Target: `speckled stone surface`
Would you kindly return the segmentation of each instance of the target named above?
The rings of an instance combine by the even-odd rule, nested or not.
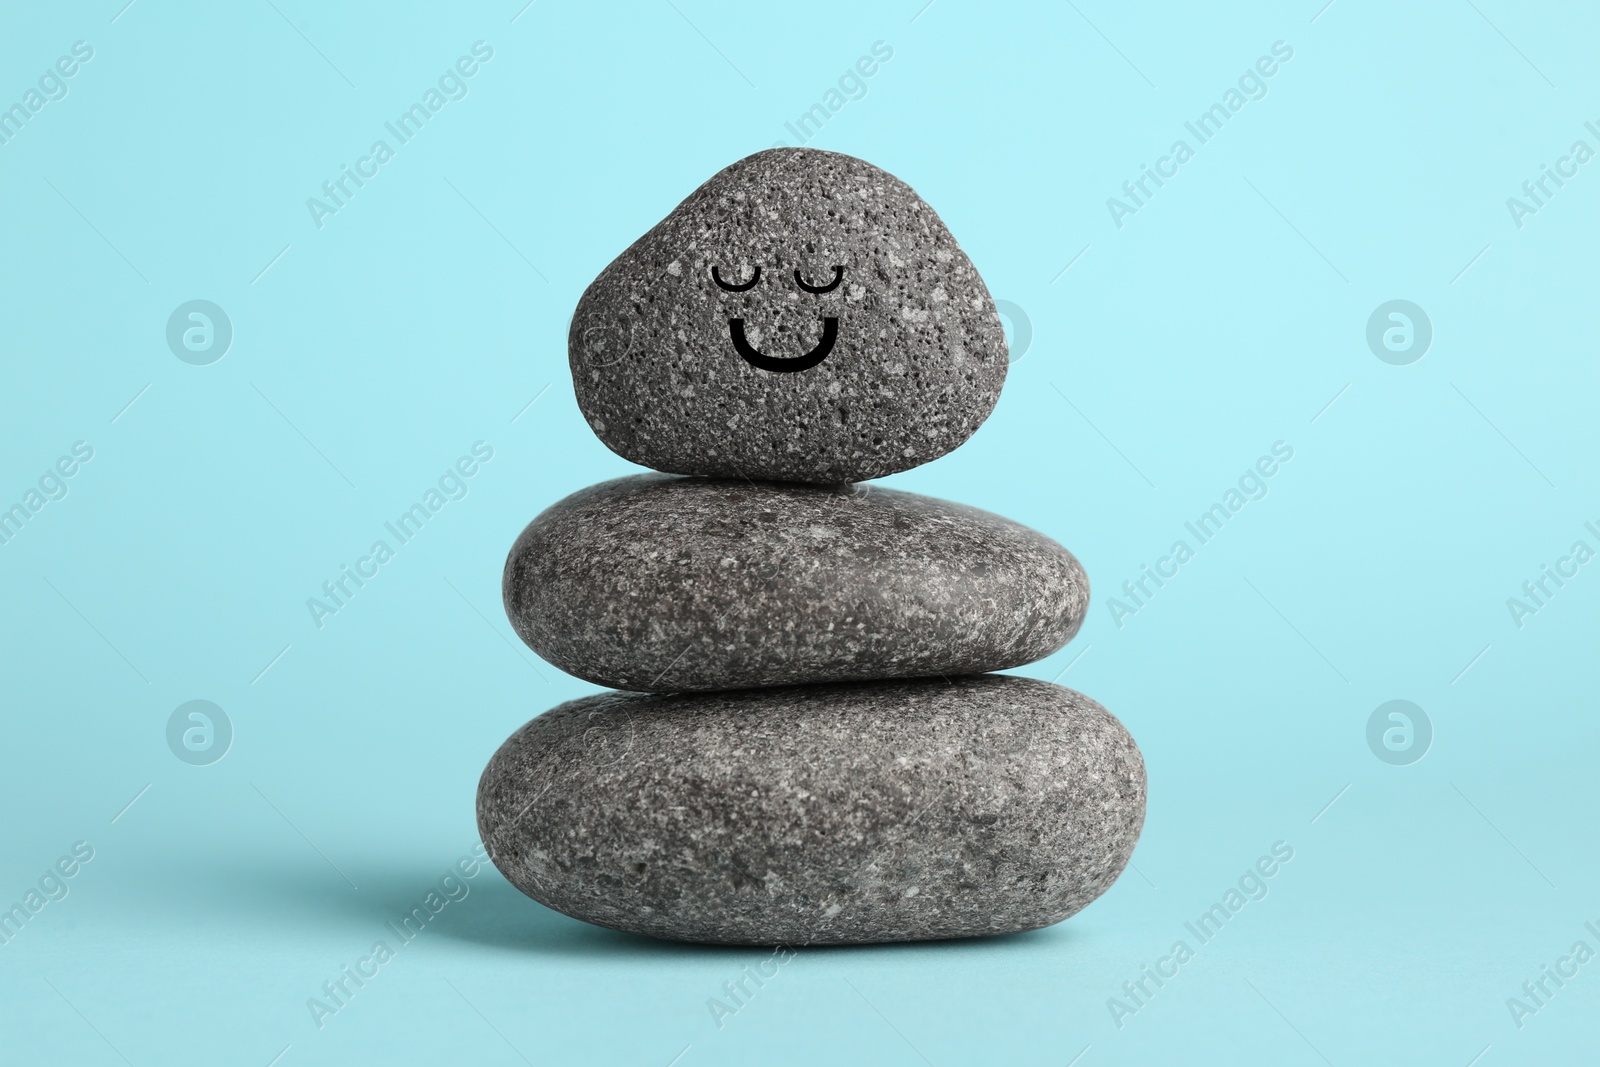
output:
[[[907,184],[861,159],[813,149],[787,148],[758,152],[720,171],[613,261],[584,292],[570,326],[569,357],[578,403],[595,434],[622,457],[663,472],[830,484],[868,479],[915,467],[960,446],[988,416],[1001,390],[1008,362],[1005,338],[994,304],[978,272],[933,210]],[[836,337],[822,362],[806,370],[762,370],[739,355],[735,329],[754,352],[767,359],[792,362],[823,348],[831,331]],[[728,291],[711,277],[714,266],[723,282],[748,289]],[[804,290],[830,285],[841,267],[837,286],[823,294]]]
[[[711,943],[792,946],[968,937],[1034,929],[1066,919],[1103,893],[1127,865],[1143,823],[1146,784],[1142,756],[1123,726],[1099,704],[1071,690],[1034,680],[991,675],[930,682],[888,682],[671,696],[604,694],[563,704],[521,727],[495,754],[481,777],[477,805],[479,831],[495,865],[518,889],[551,908],[594,924],[665,938]]]
[[[933,498],[862,485],[832,488],[643,475],[602,483],[569,496],[538,516],[515,542],[506,564],[502,586],[508,617],[523,640],[550,663],[589,681],[620,689],[658,692],[701,691],[803,683],[964,674],[1011,668],[1050,655],[1076,634],[1089,604],[1089,582],[1079,562],[1062,546],[1029,528],[987,512]]]

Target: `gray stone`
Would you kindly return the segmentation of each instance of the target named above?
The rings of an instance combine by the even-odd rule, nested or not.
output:
[[[565,703],[524,725],[494,754],[479,783],[478,827],[492,861],[514,886],[549,907],[589,923],[664,938],[710,943],[789,946],[939,939],[1015,932],[1047,926],[1078,912],[1107,889],[1128,863],[1143,822],[1146,784],[1142,756],[1120,722],[1082,694],[1040,681],[992,675],[942,681],[873,683],[666,696],[609,693]]]
[[[1089,603],[1089,582],[1079,562],[1061,545],[1022,525],[961,504],[871,486],[817,487],[641,475],[590,486],[553,505],[529,524],[511,549],[504,572],[503,597],[513,627],[529,646],[561,670],[618,689],[665,692],[976,673],[1018,666],[1056,652],[1078,631]]]
[[[608,447],[629,460],[664,472],[829,484],[873,478],[924,464],[963,443],[987,417],[999,396],[1007,368],[1005,336],[993,302],[977,271],[932,208],[901,180],[859,159],[831,152],[787,148],[757,152],[716,174],[610,264],[584,292],[569,329],[569,357],[578,402],[592,429]],[[832,283],[842,267],[837,286],[824,294],[805,291]]]

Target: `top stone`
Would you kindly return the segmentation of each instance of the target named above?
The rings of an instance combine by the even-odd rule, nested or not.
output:
[[[981,425],[996,403],[1007,370],[1007,345],[993,301],[977,271],[933,210],[906,183],[860,159],[812,149],[781,148],[755,153],[716,174],[608,266],[582,295],[569,330],[569,356],[578,404],[604,444],[626,459],[667,473],[832,484],[869,479],[917,467],[958,447]]]

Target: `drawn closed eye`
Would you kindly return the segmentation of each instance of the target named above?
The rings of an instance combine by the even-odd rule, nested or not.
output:
[[[834,276],[831,281],[821,286],[812,285],[803,280],[798,269],[794,271],[795,283],[804,291],[815,294],[822,294],[834,290],[841,283],[844,269],[842,265],[833,265]]]
[[[757,264],[753,275],[747,282],[735,284],[724,281],[720,275],[717,266],[713,265],[711,269],[711,275],[714,282],[722,289],[729,292],[742,292],[750,290],[758,283],[761,275],[761,268]]]

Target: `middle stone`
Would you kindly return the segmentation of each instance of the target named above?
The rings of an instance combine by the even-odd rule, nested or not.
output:
[[[507,614],[520,637],[539,655],[568,673],[610,688],[650,692],[707,691],[764,686],[981,673],[1019,666],[1054,653],[1076,634],[1087,610],[1090,586],[1081,565],[1064,547],[1025,526],[975,508],[864,484],[831,488],[642,475],[602,483],[566,497],[535,518],[511,547],[502,582]]]

